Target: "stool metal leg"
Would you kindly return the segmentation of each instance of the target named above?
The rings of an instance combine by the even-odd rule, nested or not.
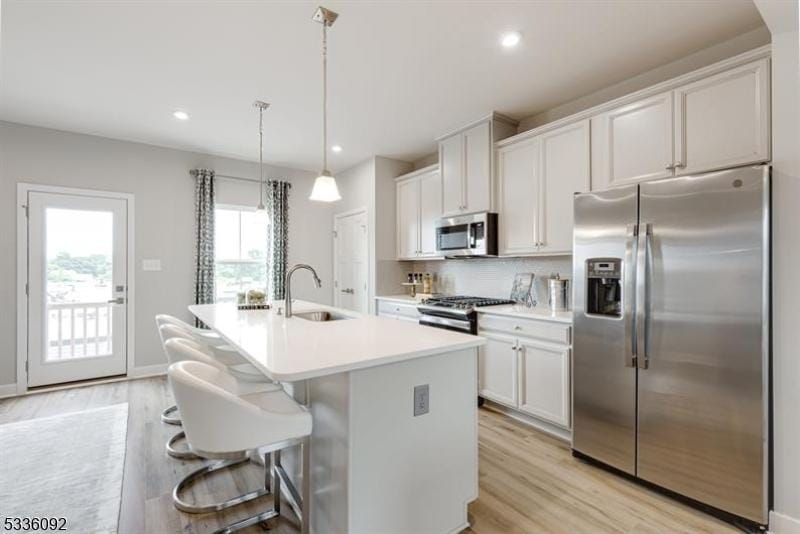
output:
[[[174,506],[181,511],[194,514],[221,511],[240,504],[254,500],[269,493],[266,488],[261,488],[219,503],[215,503],[206,505],[199,505],[186,502],[180,496],[184,489],[199,479],[216,471],[229,468],[244,463],[249,462],[249,457],[244,459],[228,460],[223,460],[211,463],[188,474],[175,485],[172,496]]]
[[[302,516],[300,517],[301,525],[301,534],[309,534],[310,530],[311,493],[311,476],[310,445],[311,441],[309,436],[302,441],[302,476],[301,501]]]
[[[180,431],[171,437],[167,442],[165,447],[168,455],[174,458],[181,459],[196,459],[200,457],[188,449],[182,450],[175,448],[175,443],[180,440],[185,438],[185,431]]]
[[[162,411],[161,416],[161,421],[167,424],[176,425],[181,425],[181,420],[179,417],[170,415],[176,413],[178,409],[177,405],[172,405]]]

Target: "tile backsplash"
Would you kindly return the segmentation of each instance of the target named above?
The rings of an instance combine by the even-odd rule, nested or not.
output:
[[[559,256],[557,257],[511,258],[490,258],[413,262],[412,271],[430,273],[434,276],[435,290],[439,293],[501,298],[509,297],[516,273],[534,273],[534,299],[541,304],[546,304],[547,292],[546,279],[556,272],[563,278],[572,279],[572,256]]]

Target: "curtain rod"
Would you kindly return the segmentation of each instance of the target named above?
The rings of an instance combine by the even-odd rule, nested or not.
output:
[[[215,177],[218,178],[232,180],[251,182],[255,183],[259,183],[259,180],[250,178],[215,173]],[[190,176],[197,178],[198,173],[198,169],[193,169],[189,171]],[[291,187],[291,183],[287,182],[288,186]]]

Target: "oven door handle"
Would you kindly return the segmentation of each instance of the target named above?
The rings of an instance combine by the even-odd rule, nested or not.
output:
[[[477,238],[476,233],[475,224],[470,224],[468,227],[468,244],[470,249],[475,249],[477,246]]]
[[[467,332],[471,331],[469,320],[462,320],[446,318],[438,316],[426,315],[422,315],[420,318],[419,323],[425,325],[438,326],[442,326],[459,329]]]

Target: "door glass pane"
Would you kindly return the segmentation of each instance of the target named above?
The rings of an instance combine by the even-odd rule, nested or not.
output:
[[[47,330],[46,336],[47,346],[45,361],[52,361],[110,355],[112,351],[112,305],[107,301],[114,297],[113,278],[113,213],[105,211],[92,211],[56,208],[46,208],[46,254],[45,307]]]

